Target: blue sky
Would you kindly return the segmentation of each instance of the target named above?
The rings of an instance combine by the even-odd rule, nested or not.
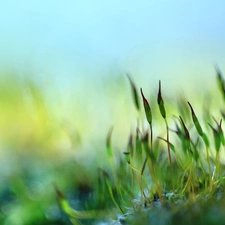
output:
[[[204,77],[213,75],[213,64],[218,63],[221,69],[225,71],[225,0],[211,1],[197,1],[167,0],[149,1],[145,0],[139,1],[116,0],[112,1],[68,0],[61,1],[45,0],[34,1],[22,0],[9,0],[1,2],[0,13],[0,56],[1,68],[11,68],[22,73],[26,71],[37,76],[62,80],[69,79],[78,80],[89,77],[98,80],[100,76],[109,76],[110,68],[115,67],[120,72],[131,72],[136,77],[140,77],[155,82],[159,79],[163,79],[171,85],[176,81],[182,81],[184,75],[189,82],[193,77],[200,80]]]

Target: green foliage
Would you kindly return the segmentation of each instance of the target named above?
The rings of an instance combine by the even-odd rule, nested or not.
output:
[[[159,81],[159,88],[157,97],[157,101],[161,116],[164,118],[166,126],[165,132],[167,138],[161,137],[154,139],[153,134],[153,121],[151,108],[148,101],[140,88],[145,114],[150,130],[141,129],[137,126],[135,135],[130,134],[127,146],[127,151],[124,151],[125,160],[121,164],[124,172],[129,168],[131,172],[128,176],[126,172],[123,177],[118,171],[114,170],[114,187],[109,175],[104,170],[105,182],[112,200],[119,213],[123,213],[123,220],[130,224],[138,224],[144,217],[144,224],[158,224],[160,216],[156,214],[156,222],[148,216],[160,211],[168,214],[170,219],[167,223],[173,224],[178,222],[179,209],[186,205],[186,208],[191,210],[191,207],[196,206],[201,207],[206,200],[213,205],[213,199],[215,199],[215,194],[223,197],[219,197],[220,201],[224,201],[224,191],[218,192],[219,188],[225,188],[224,183],[224,176],[221,172],[221,168],[220,149],[225,145],[225,141],[222,126],[222,119],[219,123],[214,119],[217,126],[216,128],[209,124],[213,132],[213,137],[202,129],[201,125],[190,102],[188,102],[191,114],[192,121],[191,122],[185,114],[185,122],[181,116],[177,116],[179,125],[175,122],[175,129],[179,142],[176,141],[175,137],[170,140],[171,135],[168,134],[172,131],[169,127],[161,91],[161,81]],[[133,92],[134,102],[138,110],[140,110],[135,85],[128,75]],[[219,87],[223,94],[225,86],[221,73],[217,72],[217,78],[219,82]],[[142,196],[138,200],[139,206],[128,203],[131,196],[138,196],[138,194]],[[157,140],[163,140],[167,145],[168,156],[167,157],[164,150]],[[114,153],[110,146],[110,151],[109,158],[113,157],[116,164],[116,157]],[[107,150],[111,144],[109,140],[111,135],[110,132],[107,139]],[[210,148],[210,142],[213,138],[215,143],[215,148]],[[128,182],[133,185],[129,188],[124,188]],[[127,212],[125,215],[123,208],[125,203]],[[173,209],[168,211],[168,205]],[[195,131],[190,128],[194,125]],[[198,216],[203,220],[200,213]],[[147,165],[148,170],[144,170]],[[181,211],[185,214],[185,209]],[[138,217],[141,213],[142,217]],[[216,157],[213,156],[216,152]],[[170,172],[167,171],[170,167]],[[156,207],[157,203],[160,206]],[[144,204],[145,208],[141,205]]]
[[[157,100],[159,107],[161,115],[165,120],[166,117],[166,111],[165,110],[164,103],[161,93],[161,81],[159,81],[159,85],[158,96]]]
[[[191,110],[192,118],[194,124],[199,135],[202,136],[203,136],[203,131],[199,122],[196,115],[195,114],[195,113],[190,103],[188,102],[189,105]]]
[[[142,91],[142,89],[140,89],[143,101],[143,103],[144,107],[147,120],[150,125],[152,124],[152,114],[150,106]]]
[[[111,158],[113,157],[111,143],[111,138],[113,130],[113,127],[111,127],[108,133],[106,143],[108,157]]]
[[[219,88],[223,97],[224,102],[225,100],[225,81],[219,68],[217,67],[215,67],[217,75],[217,79]]]
[[[138,111],[139,111],[140,107],[139,99],[138,94],[137,88],[136,87],[130,76],[127,74],[127,76],[129,80],[131,86],[133,99],[134,101],[135,106]]]
[[[187,152],[190,148],[191,141],[189,132],[186,126],[185,125],[185,124],[181,116],[179,116],[180,118],[180,120],[184,130],[184,132],[182,132],[183,136],[182,135],[182,140],[183,150],[184,148]]]
[[[196,116],[196,107],[184,99],[178,102],[178,111],[174,114],[175,121],[171,120],[169,114],[171,105],[167,102],[167,115],[165,109],[160,80],[158,94],[152,99],[147,99],[140,88],[144,108],[140,107],[137,89],[132,79],[128,76],[131,87],[134,104],[139,113],[138,123],[135,129],[131,129],[126,147],[118,152],[114,146],[112,138],[113,126],[109,129],[102,152],[98,149],[95,161],[91,152],[81,159],[62,162],[62,157],[56,162],[41,158],[37,159],[34,153],[30,154],[27,161],[25,153],[17,158],[17,172],[8,176],[10,181],[6,181],[1,178],[2,183],[7,183],[8,187],[1,188],[4,193],[10,193],[11,197],[6,199],[1,195],[1,208],[4,214],[0,219],[1,224],[50,224],[55,223],[60,224],[99,224],[103,221],[108,224],[188,224],[198,221],[203,224],[224,224],[225,186],[225,175],[223,158],[225,143],[222,120],[216,120],[210,112],[212,108],[208,106],[209,117],[204,117],[206,112],[202,112],[203,121],[200,115]],[[48,121],[49,114],[44,99],[36,86],[30,84],[33,100],[39,108],[38,117],[44,122]],[[225,100],[225,83],[221,72],[217,68],[217,77],[219,90]],[[41,144],[42,136],[37,139],[32,149],[42,146],[44,150],[50,149],[45,137],[45,145]],[[158,125],[157,115],[163,117],[165,124],[164,128]],[[60,188],[54,185],[47,189],[49,178],[53,180]],[[35,164],[29,158],[32,154],[35,161],[41,162],[35,171]],[[53,212],[54,216],[50,216],[48,207],[53,206],[58,209]],[[49,131],[47,137],[56,136]],[[224,119],[223,111],[219,110],[219,114]],[[33,181],[36,187],[28,188]],[[158,105],[159,109],[158,115],[154,109]],[[14,155],[9,155],[10,160],[15,160]],[[30,149],[31,144],[22,146]],[[17,93],[23,101],[24,96]],[[49,194],[53,188],[56,193]],[[34,124],[35,129],[41,124]],[[80,203],[74,204],[78,198]],[[51,173],[51,178],[45,177]],[[43,129],[38,132],[40,136]],[[25,168],[26,163],[31,163]],[[98,163],[102,163],[101,169]],[[56,194],[58,205],[56,200],[54,194]],[[144,113],[145,119],[141,118]],[[28,109],[24,106],[26,113]]]

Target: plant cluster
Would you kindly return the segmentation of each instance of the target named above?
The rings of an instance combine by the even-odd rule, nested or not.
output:
[[[225,144],[222,122],[225,117],[225,113],[220,112],[221,118],[218,120],[211,114],[211,120],[202,125],[198,117],[192,104],[188,101],[179,107],[188,107],[189,111],[184,112],[190,116],[175,115],[174,118],[173,130],[168,121],[167,109],[162,92],[161,81],[159,81],[158,93],[156,97],[160,115],[165,124],[165,129],[160,136],[155,135],[154,130],[154,117],[151,106],[141,87],[139,92],[130,76],[128,75],[135,107],[140,116],[141,107],[140,98],[141,97],[146,120],[148,127],[142,126],[138,123],[135,131],[132,131],[129,137],[127,147],[123,154],[118,156],[113,150],[111,142],[112,133],[113,129],[111,128],[107,136],[106,147],[110,168],[104,169],[98,169],[98,181],[95,186],[96,193],[95,197],[97,203],[106,210],[83,211],[83,212],[72,209],[64,196],[56,186],[55,188],[60,200],[62,208],[69,216],[72,220],[73,224],[80,224],[79,219],[102,217],[110,217],[110,206],[103,203],[111,200],[120,216],[119,219],[114,221],[114,224],[141,224],[161,224],[173,224],[182,218],[186,218],[185,223],[179,222],[183,224],[204,220],[203,213],[209,213],[205,217],[209,224],[221,222],[224,218],[223,213],[219,210],[225,202],[224,190],[225,184],[224,166],[221,157]],[[219,69],[216,68],[218,85],[225,103],[225,81]],[[212,214],[216,210],[218,217]]]

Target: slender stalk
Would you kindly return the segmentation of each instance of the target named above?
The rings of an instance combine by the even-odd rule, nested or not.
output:
[[[156,177],[150,162],[148,159],[148,165],[150,173],[152,177],[153,183],[154,183],[156,187],[156,191],[158,195],[161,202],[163,203],[162,190],[161,186],[159,184],[157,177]]]
[[[130,167],[132,172],[133,177],[136,181],[137,182],[142,194],[145,199],[147,198],[144,192],[142,184],[142,175],[143,175],[142,171],[141,171],[133,166],[134,165],[129,164]],[[139,181],[136,177],[135,172],[134,174],[135,171],[141,174],[141,181]]]
[[[217,177],[219,180],[220,168],[220,151],[217,151],[216,154],[216,171]]]
[[[206,148],[206,155],[209,171],[209,179],[210,191],[212,191],[213,186],[212,171],[210,160],[209,154],[209,150],[207,146]]]
[[[168,154],[170,165],[170,171],[171,177],[172,189],[174,193],[174,186],[173,173],[172,160],[170,148],[169,132],[169,130],[168,123],[165,117],[166,130],[167,132],[167,146]]]
[[[153,134],[152,123],[150,123],[150,153],[153,157]],[[152,161],[153,173],[154,171],[154,162]]]
[[[154,166],[153,168],[153,163],[151,163],[151,161],[147,158],[151,158],[150,157],[148,154],[148,151],[150,155],[150,149],[148,143],[149,142],[145,143],[144,144],[145,152],[147,153],[147,157],[143,166],[145,166],[146,162],[148,163],[149,172],[150,172],[152,179],[152,180],[156,187],[156,191],[158,195],[161,202],[163,203],[162,193],[162,189],[157,178],[155,174],[155,171],[153,170]],[[143,173],[143,170],[142,171]]]

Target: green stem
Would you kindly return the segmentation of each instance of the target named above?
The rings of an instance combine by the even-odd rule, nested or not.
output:
[[[167,144],[168,154],[170,165],[170,169],[171,177],[172,189],[174,193],[174,186],[173,175],[172,160],[170,148],[169,132],[169,129],[167,120],[165,119],[166,128],[167,132]]]
[[[212,170],[210,162],[209,151],[208,147],[206,147],[206,154],[207,160],[209,171],[209,179],[210,191],[212,191],[213,185],[212,174]]]

